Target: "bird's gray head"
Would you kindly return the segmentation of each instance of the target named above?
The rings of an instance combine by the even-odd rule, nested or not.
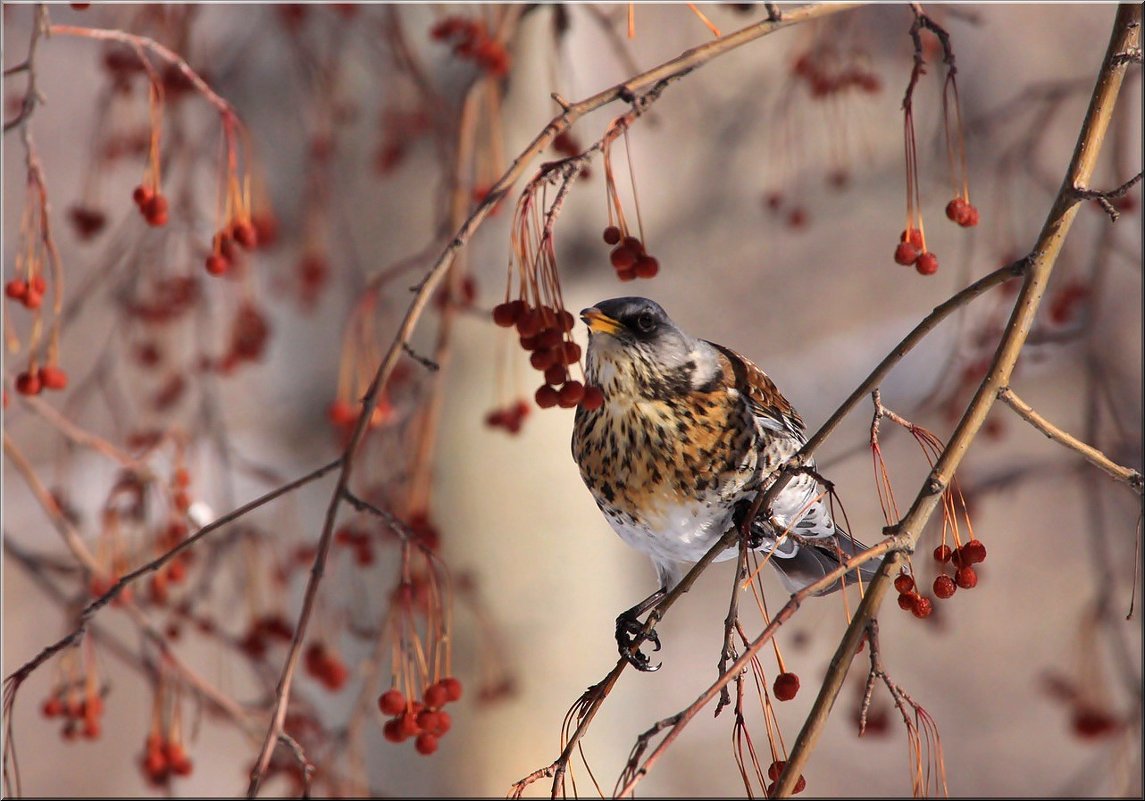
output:
[[[586,358],[586,377],[589,383],[600,386],[607,399],[626,396],[664,400],[706,386],[718,376],[719,368],[717,352],[709,343],[689,335],[678,327],[658,303],[643,297],[623,297],[602,301],[581,311],[581,317],[589,327],[590,335]]]

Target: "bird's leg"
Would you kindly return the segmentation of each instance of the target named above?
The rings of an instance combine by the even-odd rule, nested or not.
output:
[[[616,637],[620,655],[638,670],[649,672],[658,670],[661,665],[651,666],[648,656],[640,651],[639,644],[646,640],[654,644],[654,651],[661,650],[661,642],[655,629],[651,628],[645,633],[645,624],[640,621],[639,617],[660,602],[667,595],[667,587],[662,587],[630,609],[620,614],[616,620]],[[659,620],[659,615],[654,609],[649,620]]]

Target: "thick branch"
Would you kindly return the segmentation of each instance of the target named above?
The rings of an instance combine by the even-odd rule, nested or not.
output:
[[[947,487],[1001,390],[1006,386],[1032,325],[1060,250],[1078,209],[1074,187],[1086,185],[1091,176],[1114,109],[1126,69],[1124,63],[1117,63],[1116,55],[1138,45],[1141,17],[1141,5],[1120,5],[1118,9],[1110,41],[1067,173],[1031,254],[1029,268],[1005,332],[984,379],[907,514],[896,528],[914,546],[941,497],[941,488]],[[852,656],[864,628],[877,611],[890,579],[890,558],[881,567],[842,640],[812,710],[791,751],[784,771],[776,785],[777,796],[789,796],[797,779],[803,771],[843,683]]]

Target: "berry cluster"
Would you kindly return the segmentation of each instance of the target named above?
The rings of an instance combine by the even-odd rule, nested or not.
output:
[[[821,46],[815,50],[801,54],[792,65],[791,70],[796,79],[804,81],[807,85],[812,98],[819,99],[841,94],[852,88],[867,94],[878,94],[882,88],[882,82],[878,75],[865,68],[858,62],[844,64],[833,48]]]
[[[5,284],[5,294],[7,298],[20,301],[28,310],[35,310],[40,308],[47,288],[45,278],[39,273],[26,280],[21,278],[12,279]]]
[[[491,410],[485,417],[485,425],[491,428],[502,428],[510,434],[517,434],[521,429],[524,420],[531,408],[527,401],[519,400],[503,407]]]
[[[941,599],[947,599],[954,595],[957,588],[970,589],[977,585],[978,577],[973,565],[984,561],[986,556],[986,548],[980,540],[972,539],[953,550],[945,543],[936,547],[933,553],[934,559],[941,565],[950,564],[954,569],[953,577],[944,572],[936,577],[933,586],[935,595]]]
[[[147,737],[144,753],[141,760],[141,766],[144,776],[152,786],[164,786],[174,776],[187,776],[192,772],[193,764],[180,741],[176,738],[166,738],[160,733],[153,731]]]
[[[307,672],[313,677],[317,679],[328,689],[335,692],[340,690],[345,684],[349,676],[349,671],[346,665],[337,653],[323,642],[314,642],[305,650],[304,659]]]
[[[483,22],[456,16],[444,18],[430,29],[431,37],[435,40],[452,43],[453,53],[459,57],[473,61],[482,69],[494,76],[503,76],[508,73],[510,62],[509,56],[503,45],[491,37]]]
[[[171,585],[182,583],[186,578],[187,565],[191,555],[191,551],[184,551],[171,559],[152,573],[148,585],[149,597],[152,603],[162,606],[167,603]]]
[[[383,726],[383,734],[389,742],[400,743],[414,736],[417,753],[428,756],[437,750],[439,739],[451,729],[451,717],[443,708],[446,704],[458,701],[462,695],[461,681],[453,677],[447,677],[426,687],[421,701],[407,699],[399,689],[392,688],[379,696],[378,705],[381,712],[389,718]]]
[[[766,797],[774,797],[775,784],[782,773],[786,765],[786,760],[776,760],[772,762],[767,771],[767,777],[773,783],[768,785],[766,792]],[[800,775],[792,789],[792,794],[797,794],[803,792],[806,788],[806,781],[804,776]]]
[[[101,733],[101,718],[103,711],[103,698],[93,685],[80,697],[73,692],[68,692],[60,687],[41,704],[41,714],[48,719],[63,718],[61,736],[66,740],[72,740],[79,736],[89,739],[98,739]]]
[[[38,395],[45,389],[54,390],[64,390],[68,383],[68,377],[66,371],[54,365],[37,366],[32,364],[29,369],[21,372],[17,376],[15,382],[16,391],[20,394],[29,396]]]
[[[927,597],[920,595],[917,591],[914,579],[911,575],[904,572],[895,578],[894,587],[899,592],[898,603],[901,609],[911,612],[920,619],[929,616],[933,610],[933,602]]]
[[[979,213],[976,207],[969,202],[967,198],[960,196],[951,200],[947,205],[945,211],[947,218],[963,227],[975,227],[979,222]]]
[[[216,232],[212,240],[212,250],[205,260],[205,268],[208,273],[215,276],[224,275],[230,271],[236,260],[236,245],[251,251],[258,243],[258,233],[254,226],[248,221],[238,221],[233,224],[225,227]]]
[[[581,405],[589,409],[598,408],[603,402],[603,396],[598,387],[588,387],[569,376],[568,366],[579,362],[582,348],[570,338],[575,322],[573,315],[566,310],[547,306],[530,307],[526,301],[519,299],[498,304],[493,310],[494,323],[503,327],[515,327],[519,335],[521,347],[530,352],[530,364],[544,375],[545,382],[536,392],[534,398],[540,408],[570,408]]]
[[[283,616],[275,614],[267,614],[252,620],[246,633],[238,643],[241,650],[253,659],[260,660],[264,657],[272,642],[277,641],[283,643],[289,643],[293,636],[293,629]]]
[[[642,241],[637,237],[629,235],[625,236],[620,228],[612,224],[603,230],[603,238],[606,244],[615,246],[610,253],[610,262],[617,272],[617,277],[622,281],[630,281],[636,278],[653,278],[659,273],[659,263],[657,259],[647,254]]]
[[[158,186],[151,186],[145,183],[139,185],[133,190],[132,198],[147,223],[155,227],[160,227],[166,224],[168,220],[168,199],[159,191]]]
[[[229,373],[242,362],[253,362],[261,359],[270,334],[269,324],[262,312],[248,302],[244,302],[237,310],[231,327],[228,351],[216,362],[216,368],[223,373]]]
[[[894,251],[894,259],[896,263],[906,266],[914,265],[917,271],[923,275],[932,275],[938,270],[937,256],[926,249],[925,239],[921,229],[912,227],[903,231],[900,236],[900,242]]]
[[[335,545],[353,550],[356,563],[360,566],[367,566],[373,564],[375,556],[370,532],[350,526],[345,526],[336,531],[334,537]]]
[[[800,686],[800,682],[797,674],[790,672],[782,672],[776,676],[773,686],[773,692],[778,701],[787,701],[793,699],[796,695]]]

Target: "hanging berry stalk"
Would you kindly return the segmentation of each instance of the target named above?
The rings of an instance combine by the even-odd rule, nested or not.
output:
[[[634,111],[616,119],[610,125],[601,141],[606,185],[608,225],[602,234],[605,243],[614,246],[610,254],[610,261],[621,281],[631,281],[638,277],[651,278],[659,273],[659,261],[645,251],[644,234],[628,138],[628,128],[638,112]],[[636,213],[639,236],[633,235],[626,219],[616,182],[612,164],[612,145],[621,134],[624,138],[629,173]]]

